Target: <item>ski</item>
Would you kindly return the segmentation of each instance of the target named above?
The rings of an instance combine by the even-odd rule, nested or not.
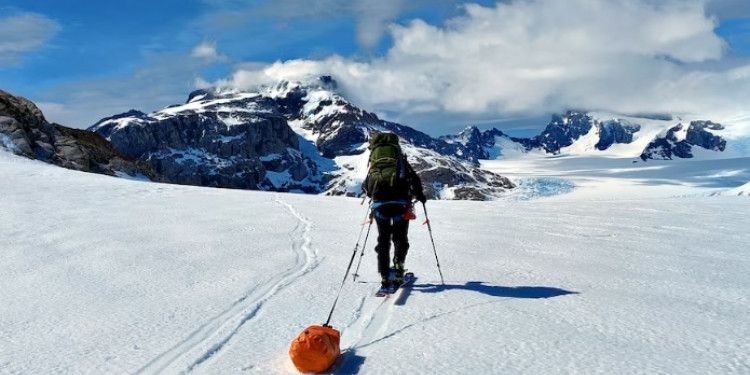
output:
[[[396,287],[392,286],[388,288],[379,288],[376,292],[375,297],[386,297],[391,294],[395,293],[397,290],[409,285],[415,280],[415,275],[411,272],[405,272],[402,283]],[[393,278],[393,272],[391,276]]]
[[[376,292],[375,296],[378,297],[387,297],[391,292],[391,288],[379,288]]]

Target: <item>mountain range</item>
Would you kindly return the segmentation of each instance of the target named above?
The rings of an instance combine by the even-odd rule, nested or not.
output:
[[[422,179],[428,198],[490,200],[515,186],[505,177],[479,169],[479,156],[467,145],[433,138],[426,134],[400,124],[383,120],[376,115],[354,106],[336,92],[336,82],[329,77],[321,77],[310,84],[284,81],[272,87],[265,87],[253,92],[219,89],[198,90],[190,94],[186,103],[172,106],[149,114],[133,111],[101,120],[89,129],[107,139],[124,154],[148,163],[168,182],[206,186],[357,196],[361,191],[361,182],[366,175],[368,139],[374,131],[392,131],[402,138],[402,147],[410,162]]]
[[[481,130],[472,125],[459,133],[435,138],[404,125],[385,120],[352,104],[339,93],[337,82],[328,75],[303,82],[289,80],[247,91],[223,88],[208,88],[192,92],[186,101],[148,114],[135,110],[102,119],[85,131],[48,124],[34,104],[6,93],[0,108],[0,138],[15,152],[83,170],[118,175],[117,169],[127,170],[124,174],[145,176],[152,180],[190,185],[334,195],[358,196],[366,173],[368,139],[373,132],[390,131],[400,135],[404,152],[422,179],[427,195],[433,199],[457,199],[484,200],[497,198],[516,185],[508,178],[481,168],[481,161],[536,153],[549,156],[580,153],[591,155],[616,155],[644,162],[655,159],[692,158],[697,149],[721,154],[727,147],[723,125],[704,119],[685,119],[669,115],[629,116],[598,112],[574,111],[554,115],[540,134],[530,138],[512,137],[497,129]],[[61,150],[71,144],[84,143],[83,138],[96,140],[102,147],[82,146],[78,150],[108,150],[106,156],[94,163],[68,162]]]

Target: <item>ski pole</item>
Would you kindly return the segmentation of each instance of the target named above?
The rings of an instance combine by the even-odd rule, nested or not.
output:
[[[359,242],[361,238],[364,229],[363,225],[358,236],[357,242],[354,248],[353,253],[341,284],[336,297],[334,301],[329,314],[327,320],[323,325],[328,327],[334,311],[347,277],[351,268],[359,247]],[[367,215],[369,215],[370,209],[368,205]],[[368,228],[368,236],[369,234],[369,226]]]
[[[356,281],[356,278],[359,276],[358,273],[366,247],[366,245],[369,235],[372,224],[373,219],[371,217],[369,220],[368,227],[365,238],[360,255],[356,269],[352,276],[353,276],[353,281]],[[363,223],[363,227],[364,229],[364,225]]]
[[[445,285],[442,272],[441,270],[439,261],[436,250],[433,236],[431,228],[430,221],[427,214],[426,205],[423,201],[422,203],[425,215],[425,221],[422,225],[427,224],[429,233],[437,264],[437,267],[440,274],[441,280],[442,285]]]

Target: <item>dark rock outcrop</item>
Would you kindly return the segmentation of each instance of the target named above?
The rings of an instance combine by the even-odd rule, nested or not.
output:
[[[537,144],[549,153],[558,154],[561,148],[572,145],[575,140],[588,133],[594,125],[594,121],[589,115],[578,112],[569,112],[564,115],[553,115],[551,121],[540,135],[535,138]]]
[[[144,176],[154,180],[159,180],[151,168],[116,151],[111,144],[97,134],[83,130],[68,128],[58,124],[52,124],[47,121],[37,106],[25,98],[14,96],[0,89],[0,146],[8,149],[16,154],[62,166],[66,168],[110,175],[126,174],[132,176]]]
[[[599,129],[599,141],[595,147],[599,150],[605,150],[614,144],[627,144],[632,143],[634,134],[640,130],[641,126],[637,124],[633,124],[627,121],[614,119],[596,123]]]
[[[693,158],[693,147],[696,146],[709,150],[718,151],[724,151],[726,147],[726,140],[719,136],[712,133],[708,130],[719,131],[724,129],[723,125],[707,121],[692,121],[687,128],[682,124],[678,124],[668,130],[664,136],[657,137],[646,147],[640,157],[644,161],[651,159],[671,160],[673,157],[682,158]]]
[[[55,139],[58,134],[52,124],[48,123],[37,106],[24,98],[14,96],[0,89],[0,134],[4,134],[7,138],[4,144],[15,153],[31,158],[35,158],[50,161],[54,158],[56,151],[54,147]]]

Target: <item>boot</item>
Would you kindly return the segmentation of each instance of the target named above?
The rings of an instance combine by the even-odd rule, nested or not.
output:
[[[384,290],[390,290],[391,286],[392,286],[391,282],[388,277],[383,277],[381,281],[381,289]]]
[[[403,283],[404,269],[405,270],[403,262],[395,260],[394,263],[394,269],[395,273],[394,278],[394,286],[398,287],[399,286]]]

